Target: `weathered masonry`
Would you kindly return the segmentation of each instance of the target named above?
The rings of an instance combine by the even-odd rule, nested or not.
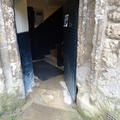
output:
[[[120,32],[120,1],[118,0],[84,0],[85,1],[80,1],[79,8],[79,18],[78,39],[78,45],[77,76],[77,84],[78,88],[77,103],[80,109],[81,113],[89,119],[101,120],[105,113],[107,111],[110,115],[114,115],[118,120],[120,119],[120,107],[119,109],[120,101],[120,96],[119,92],[120,84],[120,77],[119,79],[120,73],[120,52],[119,48]]]
[[[4,111],[8,110],[8,111],[16,108],[16,106],[22,104],[25,98],[24,87],[22,78],[21,65],[17,42],[16,35],[15,22],[14,17],[14,13],[13,4],[11,0],[1,0],[0,3],[0,41],[0,113],[4,112]]]
[[[75,84],[73,88],[77,86],[78,92],[74,91],[73,94],[71,90],[70,91],[73,99],[76,99],[76,103],[81,114],[86,120],[102,120],[109,115],[119,120],[120,118],[120,91],[119,93],[120,85],[120,0],[79,0],[79,4],[78,17],[78,21],[74,22],[74,23],[78,22],[77,31],[77,50],[73,49],[77,57],[75,64],[77,65],[72,67],[76,72],[70,76],[74,76],[75,81],[74,82]],[[15,20],[14,1],[12,0],[1,0],[0,3],[0,114],[6,111],[10,111],[20,106],[24,103],[26,91],[25,81],[23,81],[24,76],[22,71],[20,54],[18,49],[17,34],[22,31],[26,30],[27,27],[18,30],[17,21],[17,17]],[[66,18],[69,16],[66,12],[65,16]],[[68,88],[71,85],[68,81]],[[34,82],[29,86],[30,88],[35,81],[31,81]],[[71,36],[66,38],[71,39]],[[65,78],[68,80],[72,78]],[[70,46],[67,47],[71,50]],[[28,20],[25,24],[28,24]]]

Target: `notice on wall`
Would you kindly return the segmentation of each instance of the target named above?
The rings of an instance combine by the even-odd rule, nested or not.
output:
[[[66,14],[64,18],[64,27],[66,27],[67,29],[69,22],[69,14]]]

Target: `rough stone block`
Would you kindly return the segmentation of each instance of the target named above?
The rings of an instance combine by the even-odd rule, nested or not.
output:
[[[116,69],[118,66],[117,67],[118,63],[118,60],[117,53],[116,53],[111,50],[112,51],[107,50],[103,50],[103,51],[102,55],[103,53],[101,60],[102,58],[103,64],[104,62],[104,67],[111,68],[112,70],[112,68]]]
[[[109,4],[112,5],[120,6],[120,0],[108,0]]]
[[[120,41],[112,39],[107,39],[105,40],[104,40],[102,44],[104,45],[102,46],[106,49],[113,50],[117,50],[118,46],[119,48],[120,42]]]
[[[106,29],[106,34],[109,38],[113,39],[117,39],[120,40],[120,24],[112,24],[108,25],[108,27]]]
[[[108,13],[108,18],[114,22],[120,22],[120,10],[116,9],[117,10],[110,11],[109,15]]]

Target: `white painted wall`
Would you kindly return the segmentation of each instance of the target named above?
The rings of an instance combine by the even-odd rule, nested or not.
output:
[[[61,7],[65,0],[15,0],[15,17],[16,21],[17,33],[21,33],[26,32],[29,30],[28,21],[28,20],[27,6],[32,6],[34,9],[35,10],[43,11],[44,16],[44,20],[48,18],[51,15],[60,7]]]
[[[15,17],[16,21],[17,33],[21,33],[26,32],[29,30],[28,24],[28,20],[27,7],[27,1],[25,0],[15,0]]]

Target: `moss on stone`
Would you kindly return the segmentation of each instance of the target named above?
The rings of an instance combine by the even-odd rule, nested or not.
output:
[[[104,107],[100,110],[98,114],[93,115],[91,114],[86,114],[88,113],[78,107],[77,108],[77,109],[83,119],[88,120],[104,120],[105,118],[105,112],[109,113],[115,117],[116,119],[120,120],[120,110],[116,110],[112,112],[110,111],[111,110],[106,107],[105,109]]]
[[[19,97],[22,95],[17,94],[19,95],[14,94],[10,95],[11,94],[8,95],[7,93],[3,93],[5,94],[0,95],[0,116],[5,112],[10,113],[14,112],[16,109],[22,107],[24,105],[25,101],[24,99],[20,99],[23,97]]]
[[[104,120],[104,115],[103,114],[99,114],[98,116],[98,114],[94,116],[95,115],[92,115],[90,116],[83,111],[79,109],[79,112],[83,119],[88,120]]]

